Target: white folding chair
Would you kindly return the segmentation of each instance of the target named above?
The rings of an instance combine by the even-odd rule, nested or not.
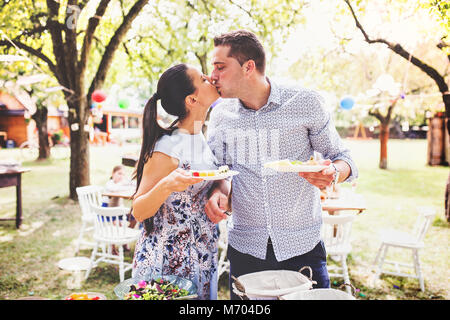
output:
[[[422,292],[425,291],[423,278],[420,266],[419,255],[419,250],[425,246],[423,241],[426,233],[431,225],[436,212],[435,208],[431,207],[422,206],[417,208],[418,214],[415,224],[411,232],[405,232],[393,229],[387,229],[383,230],[380,237],[381,239],[381,244],[376,257],[374,261],[374,265],[377,265],[376,275],[374,279],[374,283],[380,277],[381,273],[404,277],[409,277],[418,279]],[[386,254],[389,247],[393,247],[411,250],[413,260],[413,264],[410,264],[398,261],[393,261],[385,260]],[[383,269],[383,264],[390,264],[395,266],[396,271],[390,271]],[[400,266],[409,269],[414,269],[415,274],[408,273],[400,271]]]
[[[332,277],[339,277],[344,279],[344,283],[350,284],[347,262],[347,255],[351,252],[352,248],[350,241],[351,227],[356,216],[352,214],[348,214],[330,215],[326,213],[323,213],[322,218],[323,222],[322,229],[322,238],[324,242],[327,255],[328,256],[338,257],[340,264],[340,266],[332,265],[328,266],[329,276]],[[350,286],[346,286],[347,293],[351,294],[351,290]]]
[[[93,225],[94,219],[94,215],[91,209],[91,205],[101,206],[102,200],[102,194],[103,188],[99,186],[92,185],[75,188],[78,196],[78,200],[82,215],[81,216],[82,223],[79,235],[76,242],[76,249],[75,254],[78,253],[81,244],[88,245],[86,246],[93,247],[96,243],[85,240],[84,237],[86,232],[93,231],[94,227]]]
[[[132,263],[126,263],[124,260],[123,245],[130,244],[138,240],[141,233],[141,230],[128,227],[127,215],[131,209],[123,207],[108,207],[92,206],[92,209],[95,215],[94,222],[94,233],[93,237],[96,243],[91,255],[91,264],[89,268],[86,272],[85,279],[87,279],[92,269],[97,266],[100,262],[104,262],[118,265],[120,281],[124,281],[125,272],[132,268]],[[118,255],[111,254],[111,245],[116,245],[119,251]],[[103,245],[108,247],[108,249],[99,253],[98,248]]]
[[[229,272],[229,262],[226,257],[227,255],[228,238],[227,234],[227,230],[226,223],[227,225],[227,220],[221,220],[218,225],[220,233],[218,243],[219,250],[218,269],[218,279],[225,272]]]

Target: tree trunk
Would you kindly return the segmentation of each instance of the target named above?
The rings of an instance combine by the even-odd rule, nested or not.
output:
[[[50,158],[50,148],[48,136],[47,121],[48,109],[44,106],[39,106],[36,111],[32,116],[32,119],[36,122],[36,126],[38,130],[39,150],[39,155],[37,160],[44,160]]]
[[[389,138],[389,123],[381,122],[380,129],[380,137],[379,135],[380,143],[380,157],[379,168],[382,169],[387,169],[387,146]]]
[[[443,100],[445,108],[445,113],[446,123],[447,133],[450,134],[450,91],[449,93],[448,91],[443,93]],[[447,162],[450,163],[450,159],[447,159]]]
[[[446,187],[445,198],[445,205],[444,203],[445,209],[445,215],[448,222],[450,222],[450,172],[449,174]]]
[[[70,160],[70,198],[77,201],[76,187],[85,186],[90,184],[89,149],[89,132],[85,130],[85,125],[87,122],[87,116],[85,112],[83,112],[85,109],[86,99],[73,99],[80,104],[77,108],[73,102],[68,102],[69,110],[75,109],[80,113],[75,116],[74,114],[69,112],[70,134],[70,149],[71,153]]]

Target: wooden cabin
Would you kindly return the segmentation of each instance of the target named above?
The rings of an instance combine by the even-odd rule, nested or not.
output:
[[[5,147],[7,140],[12,140],[16,148],[26,141],[34,139],[37,139],[37,130],[35,121],[31,119],[31,115],[28,109],[15,97],[5,92],[0,91],[0,146]],[[47,122],[47,130],[50,135],[60,130],[62,130],[67,137],[70,137],[68,122],[63,112],[54,108],[50,107],[48,111]]]
[[[1,137],[0,144],[3,148],[6,144],[6,140],[10,140],[14,141],[15,146],[19,146],[22,143],[28,140],[28,129],[29,121],[25,119],[25,113],[27,110],[25,106],[15,97],[5,92],[0,91],[0,129]]]

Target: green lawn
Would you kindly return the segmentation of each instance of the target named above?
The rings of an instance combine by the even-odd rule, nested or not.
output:
[[[362,141],[344,140],[350,148],[360,171],[357,189],[366,199],[368,210],[358,216],[355,221],[352,233],[353,252],[348,260],[352,284],[362,292],[361,299],[450,299],[449,270],[449,225],[445,220],[443,207],[445,184],[448,174],[448,167],[430,167],[426,165],[426,140],[390,140],[389,145],[388,171],[378,169],[379,142],[375,140]],[[20,230],[16,230],[13,222],[0,222],[0,299],[13,299],[33,294],[59,300],[72,292],[66,284],[71,275],[58,269],[57,263],[60,259],[74,256],[74,242],[81,224],[78,204],[67,198],[69,186],[68,176],[69,162],[66,157],[39,163],[26,162],[22,165],[32,170],[23,176],[23,202],[24,220]],[[421,253],[422,270],[425,278],[426,293],[420,292],[418,280],[383,276],[374,288],[371,283],[374,273],[372,263],[379,245],[377,234],[383,228],[398,228],[406,230],[415,222],[415,208],[420,205],[432,205],[438,207],[438,214],[426,238],[426,247]],[[91,147],[91,184],[105,184],[114,165],[119,164],[121,155],[139,148],[135,145]],[[119,281],[117,267],[105,264],[95,269],[80,290],[102,292],[110,299],[115,299],[113,288]],[[15,188],[2,188],[0,192],[0,217],[12,217],[15,209]],[[228,299],[227,274],[220,279],[219,299]],[[20,157],[17,149],[1,149],[0,159]],[[402,257],[407,261],[410,257],[402,252],[393,251],[388,256]],[[83,249],[78,255],[89,256],[91,250]],[[333,287],[339,286],[342,280],[332,279]],[[127,252],[127,259],[131,261],[133,252]],[[131,168],[126,168],[131,175]]]

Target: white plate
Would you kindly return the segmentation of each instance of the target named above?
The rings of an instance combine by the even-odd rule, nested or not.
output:
[[[283,165],[278,164],[277,165],[278,161],[273,161],[275,162],[269,162],[264,164],[264,167],[273,169],[274,170],[282,172],[318,172],[328,167],[330,167],[326,165],[312,165],[300,164],[294,165],[290,163],[283,164]]]
[[[239,172],[238,171],[230,170],[227,173],[223,174],[216,174],[215,176],[211,176],[195,177],[193,178],[199,178],[205,180],[221,180],[229,177],[232,176],[239,174]],[[199,171],[201,171],[200,169]]]

